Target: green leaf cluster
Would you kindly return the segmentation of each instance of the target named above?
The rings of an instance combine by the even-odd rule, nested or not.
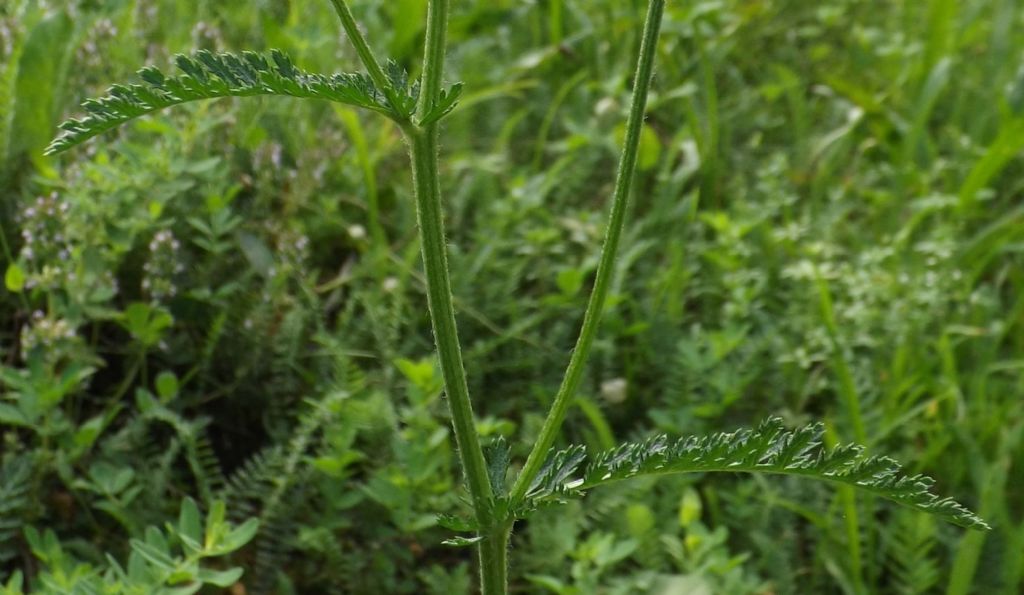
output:
[[[224,556],[241,548],[255,536],[259,525],[255,518],[233,527],[225,521],[225,504],[221,501],[215,502],[208,512],[204,523],[197,504],[187,497],[182,504],[176,526],[169,524],[164,532],[154,526],[146,529],[144,538],[130,540],[131,552],[125,566],[109,555],[106,569],[95,568],[74,559],[51,528],[41,532],[33,527],[25,528],[25,536],[33,554],[44,567],[37,577],[38,588],[33,592],[44,594],[102,595],[191,595],[198,592],[206,585],[223,588],[232,587],[241,577],[244,571],[238,567],[219,569],[208,564],[208,560]],[[15,572],[4,588],[3,595],[22,595],[23,578],[20,572]]]

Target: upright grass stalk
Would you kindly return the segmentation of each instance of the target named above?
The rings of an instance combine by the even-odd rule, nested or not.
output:
[[[581,331],[562,382],[536,442],[511,491],[511,500],[516,503],[524,498],[532,482],[541,469],[557,437],[581,380],[585,365],[600,323],[613,275],[629,197],[634,177],[648,94],[652,79],[654,58],[665,4],[664,0],[651,0],[646,17],[634,83],[633,94],[624,144],[617,172],[610,218],[593,288],[583,320]]]
[[[833,349],[833,368],[839,384],[839,390],[852,425],[856,441],[862,444],[867,444],[867,436],[860,405],[860,401],[853,374],[840,338],[840,330],[835,318],[832,298],[827,279],[819,274],[817,280],[820,307],[823,321]],[[849,551],[849,569],[854,591],[858,593],[866,593],[863,578],[863,556],[861,544],[861,527],[856,495],[852,487],[842,486],[839,493],[844,511],[844,521]]]

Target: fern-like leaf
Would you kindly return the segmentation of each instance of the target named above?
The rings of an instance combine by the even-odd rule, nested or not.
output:
[[[295,532],[294,514],[297,503],[304,500],[301,490],[313,468],[308,463],[308,458],[322,440],[323,429],[336,413],[339,404],[350,393],[339,391],[330,393],[318,400],[309,400],[310,409],[303,414],[291,438],[286,445],[276,444],[254,455],[233,474],[219,497],[228,502],[235,513],[259,519],[261,530],[250,547],[254,549],[255,559],[248,573],[251,593],[258,594],[276,592],[275,583],[280,567],[293,547],[291,541]]]
[[[463,90],[463,83],[455,83],[448,91],[442,90],[439,96],[433,106],[419,121],[420,126],[424,126],[440,120],[450,113],[456,106]]]
[[[941,575],[938,557],[935,552],[936,540],[936,528],[934,520],[927,516],[907,514],[900,514],[885,531],[888,544],[885,560],[892,574],[893,592],[903,595],[922,595],[935,592]]]
[[[795,475],[851,486],[964,527],[985,529],[989,526],[979,517],[952,499],[939,497],[930,491],[934,481],[927,476],[906,474],[895,460],[887,457],[865,455],[862,447],[853,444],[827,449],[822,442],[824,427],[819,423],[788,431],[780,418],[769,418],[756,428],[674,440],[659,436],[635,443],[628,443],[596,455],[586,467],[581,477],[569,480],[566,472],[569,461],[578,465],[579,447],[555,453],[549,466],[552,470],[539,476],[529,497],[533,499],[575,496],[604,484],[640,476],[706,472],[756,472]]]
[[[397,93],[388,97],[391,105],[395,111],[403,118],[409,117],[414,112],[419,93],[419,86],[418,81],[410,85],[407,71],[394,61],[389,59],[385,67],[385,73],[391,86]]]
[[[527,499],[539,500],[565,492],[565,487],[569,478],[573,476],[582,463],[586,460],[586,451],[584,447],[577,445],[558,452],[551,456],[532,483],[527,492]]]
[[[25,523],[24,514],[29,505],[30,499],[30,484],[32,467],[27,456],[21,456],[0,461],[0,566],[18,555],[18,549],[14,542]]]
[[[288,56],[276,49],[266,55],[250,52],[237,54],[200,51],[193,57],[177,55],[174,62],[182,74],[170,77],[154,67],[143,68],[138,74],[146,84],[113,85],[104,97],[87,100],[81,105],[88,113],[84,118],[67,120],[60,126],[65,132],[47,147],[46,155],[61,152],[140,116],[183,103],[212,98],[275,95],[326,100],[370,109],[392,117],[407,117],[415,102],[415,93],[410,97],[407,76],[396,66],[389,66],[388,76],[395,88],[395,103],[389,100],[385,91],[377,88],[368,75],[356,73],[325,75],[306,72],[296,67]]]

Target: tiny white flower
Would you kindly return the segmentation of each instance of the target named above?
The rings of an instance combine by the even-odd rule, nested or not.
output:
[[[620,403],[626,400],[628,384],[627,380],[623,378],[614,378],[602,382],[600,389],[601,395],[607,402],[615,404]]]
[[[358,224],[354,224],[348,228],[348,232],[351,237],[356,240],[360,240],[365,238],[367,234],[366,230],[363,226]]]

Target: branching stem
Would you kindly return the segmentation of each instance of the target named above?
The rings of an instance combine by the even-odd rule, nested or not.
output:
[[[479,545],[481,586],[484,595],[499,595],[507,592],[507,549],[512,526],[509,519],[493,518],[493,492],[476,428],[457,331],[447,260],[438,164],[438,125],[433,123],[422,126],[406,120],[400,123],[409,145],[422,253],[428,292],[428,306],[459,453],[477,520],[484,540]],[[582,329],[563,381],[537,441],[511,493],[513,502],[520,501],[540,469],[555,440],[581,379],[585,363],[595,337],[608,293],[624,223],[625,213],[634,175],[657,42],[665,0],[651,0],[645,23],[625,141],[617,174],[610,220],[593,290],[584,317]],[[439,96],[443,81],[449,0],[429,0],[423,71],[416,113],[421,119],[430,111]],[[344,27],[374,82],[391,96],[394,91],[362,36],[344,0],[331,0]]]

